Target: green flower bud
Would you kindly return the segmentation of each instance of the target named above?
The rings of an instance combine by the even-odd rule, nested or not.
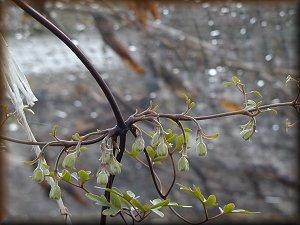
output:
[[[160,134],[160,130],[157,126],[156,129],[156,131],[152,137],[151,144],[153,147],[157,146],[159,143],[161,137]]]
[[[33,171],[32,178],[32,180],[39,183],[43,181],[44,179],[44,173],[42,169],[38,167]]]
[[[59,200],[61,197],[61,190],[57,183],[53,185],[50,190],[49,197],[54,200]]]
[[[204,142],[199,142],[196,147],[196,152],[198,155],[199,156],[206,156],[207,154],[207,148]]]
[[[240,134],[243,139],[247,141],[248,140],[250,139],[254,132],[254,130],[255,129],[252,128],[248,129],[242,130]]]
[[[160,142],[160,143],[157,148],[156,154],[158,155],[156,156],[167,156],[168,154],[168,148],[164,141]]]
[[[64,158],[62,165],[64,168],[68,168],[75,169],[75,163],[77,158],[77,154],[78,153],[74,152],[69,154]]]
[[[143,151],[145,147],[145,143],[143,138],[140,134],[135,140],[134,145],[135,150],[139,152]]]
[[[189,163],[186,157],[182,156],[178,161],[178,170],[184,172],[190,171],[189,170]]]
[[[108,174],[103,170],[102,170],[98,173],[97,178],[97,184],[100,185],[106,185],[108,182]]]
[[[114,157],[109,164],[108,168],[108,172],[113,175],[116,175],[121,173],[121,168],[122,164],[118,162]]]

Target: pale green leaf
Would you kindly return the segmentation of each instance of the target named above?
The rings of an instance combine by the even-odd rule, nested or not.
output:
[[[112,216],[118,213],[120,210],[114,207],[110,207],[112,208],[105,209],[102,213],[104,215],[108,216]]]
[[[237,84],[240,83],[240,79],[236,76],[232,76],[232,81],[235,83],[233,84]]]
[[[233,85],[233,83],[231,82],[225,82],[223,83],[224,87],[227,87]]]
[[[234,210],[235,206],[235,204],[231,203],[228,204],[223,207],[224,214],[225,213],[230,213]]]

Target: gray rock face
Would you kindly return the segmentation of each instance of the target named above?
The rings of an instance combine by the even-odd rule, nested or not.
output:
[[[263,96],[263,103],[268,104],[289,101],[295,96],[292,86],[284,86],[285,76],[296,71],[295,24],[295,2],[283,2],[272,5],[243,3],[206,3],[168,4],[160,3],[161,22],[149,21],[147,30],[135,23],[128,23],[133,15],[123,8],[116,6],[114,14],[100,7],[98,11],[113,21],[114,33],[128,49],[130,54],[146,71],[143,76],[137,75],[103,42],[89,12],[96,9],[82,6],[75,8],[67,5],[47,7],[60,27],[74,39],[91,60],[113,91],[126,119],[136,109],[141,111],[147,108],[151,99],[160,106],[158,111],[168,113],[182,113],[186,107],[182,96],[185,92],[198,105],[192,110],[191,115],[207,115],[227,111],[233,103],[241,105],[242,99],[240,93],[231,87],[224,88],[222,84],[236,74],[246,85],[246,90],[259,90]],[[293,109],[278,109],[278,116],[269,112],[257,117],[257,130],[250,142],[246,142],[239,136],[241,124],[245,124],[249,118],[241,116],[226,117],[219,119],[199,121],[206,134],[219,133],[217,140],[207,141],[208,155],[204,159],[195,155],[193,141],[189,150],[191,171],[187,174],[178,173],[178,182],[187,185],[195,184],[200,187],[205,196],[215,193],[221,206],[233,201],[238,208],[263,212],[259,215],[231,216],[223,219],[232,222],[296,222],[298,193],[296,188],[297,176],[297,141],[295,128],[285,131],[285,120],[297,121]],[[64,138],[68,138],[76,132],[82,134],[98,129],[104,129],[115,125],[114,117],[103,94],[92,78],[77,58],[58,40],[30,19],[22,23],[20,12],[15,8],[9,8],[8,19],[13,25],[9,31],[8,42],[16,61],[27,76],[34,92],[39,100],[33,108],[35,116],[29,115],[29,121],[38,140],[50,140],[49,133],[53,125],[59,124],[59,135]],[[32,167],[24,166],[22,162],[34,157],[30,147],[10,143],[9,158],[9,222],[40,221],[61,221],[55,202],[49,199],[47,190],[31,181]],[[116,178],[115,185],[124,190],[131,190],[144,199],[153,199],[157,197],[148,171],[126,154],[122,162],[124,168],[122,174]],[[75,221],[97,221],[99,217],[99,208],[86,200],[81,191],[65,188],[63,192],[64,200]],[[83,153],[78,163],[78,167],[96,173],[98,169],[99,145],[91,145],[89,151]],[[196,221],[202,211],[201,205],[175,187],[169,198],[175,201],[186,204],[192,203],[194,207],[187,215]],[[166,190],[171,180],[170,163],[166,159],[165,166],[156,168]],[[22,129],[12,120],[8,125],[9,136],[25,139]],[[59,148],[52,148],[47,153],[52,167]],[[166,221],[178,222],[177,218],[165,210]],[[141,127],[149,132],[153,129],[152,125],[141,123]],[[130,149],[133,139],[129,134],[127,149]],[[162,222],[154,216],[148,219],[152,222]],[[127,15],[129,20],[121,20],[119,15]],[[195,129],[193,124],[187,122],[183,125]],[[88,188],[97,191],[94,187],[95,183],[91,183]]]

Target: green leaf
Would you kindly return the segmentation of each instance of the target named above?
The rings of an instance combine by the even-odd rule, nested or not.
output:
[[[89,193],[85,194],[87,198],[95,202],[95,204],[102,206],[110,206],[110,204],[107,200],[104,195],[99,196],[92,193]]]
[[[130,153],[132,157],[137,158],[140,153],[140,152],[135,149],[134,144],[133,142],[131,152]]]
[[[52,171],[46,176],[53,177],[54,177],[54,172]]]
[[[122,195],[124,199],[130,202],[135,196],[135,194],[134,193],[130,191],[125,191],[127,192],[122,192]]]
[[[224,214],[225,213],[230,213],[234,210],[235,206],[235,204],[231,203],[228,204],[223,207]]]
[[[69,171],[65,169],[63,169],[62,172],[62,178],[60,178],[64,181],[69,182],[71,178],[71,175]]]
[[[198,198],[201,202],[204,202],[204,198],[205,199],[201,192],[200,188],[194,185],[193,186],[193,190],[194,188],[193,195]]]
[[[158,156],[153,159],[153,162],[157,162],[162,160],[168,157],[167,155],[165,156]]]
[[[144,212],[144,210],[143,206],[138,200],[134,199],[133,198],[130,202],[137,208],[143,212]]]
[[[148,146],[146,149],[147,152],[150,158],[153,160],[155,156],[156,152],[151,146]]]
[[[234,211],[233,209],[231,213],[248,214],[257,214],[261,212],[255,212],[249,211],[242,209],[235,209]]]
[[[91,179],[92,176],[88,175],[92,172],[89,171],[81,170],[78,172],[79,177],[82,182],[83,183],[87,182],[90,178]]]
[[[190,133],[194,132],[192,130],[188,128],[184,128],[184,131]]]
[[[179,183],[175,183],[180,187],[180,189],[192,194],[193,194],[193,191],[189,188],[188,188],[183,185]]]
[[[191,109],[195,107],[196,103],[195,105],[195,102],[191,102],[189,106]]]
[[[85,151],[90,149],[86,147],[80,147],[80,151]]]
[[[217,206],[218,204],[216,201],[216,196],[215,195],[211,195],[206,199],[208,200],[204,201],[204,205],[207,206]]]
[[[110,207],[112,208],[105,209],[102,213],[103,215],[110,216],[117,214],[120,210],[114,207]]]
[[[178,134],[172,134],[168,139],[167,137],[167,141],[170,143],[173,143],[175,141],[178,136]]]
[[[155,209],[151,209],[151,211],[161,217],[164,217],[164,214],[156,208]]]
[[[125,198],[120,197],[120,201],[125,204],[128,208],[131,208],[132,207],[130,203],[129,204],[129,200],[128,202]]]
[[[225,82],[223,83],[224,87],[227,87],[233,85],[233,83],[231,82]]]
[[[218,137],[218,134],[207,135],[202,132],[203,137],[207,139],[214,139]]]
[[[258,91],[253,91],[249,92],[259,97],[262,97],[261,93]]]
[[[72,135],[72,139],[75,140],[79,141],[80,140],[80,136],[79,133],[74,133],[76,134]]]
[[[26,165],[31,165],[35,164],[38,160],[36,159],[32,161],[28,161],[22,162]]]
[[[150,202],[154,205],[150,207],[152,208],[151,209],[162,207],[169,206],[167,205],[171,202],[170,201],[169,199],[163,200],[159,199],[155,199],[152,201]]]
[[[240,79],[236,76],[232,76],[232,81],[235,83],[233,84],[237,84],[240,83]]]
[[[176,150],[181,150],[184,142],[184,139],[183,134],[180,134],[177,138],[175,149]]]
[[[50,168],[50,166],[44,163],[43,165],[46,170],[49,170]]]
[[[173,131],[170,129],[166,130],[165,136],[167,140],[169,138],[173,135]]]
[[[54,125],[51,132],[50,131],[49,136],[56,136],[57,129],[59,126],[58,125]]]
[[[121,210],[122,206],[121,208],[121,201],[119,196],[114,193],[111,193],[110,198],[111,203],[114,208]]]
[[[190,98],[186,95],[184,95],[184,98],[187,105],[190,105],[191,102]]]

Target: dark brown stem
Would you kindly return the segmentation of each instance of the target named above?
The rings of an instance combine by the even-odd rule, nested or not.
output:
[[[16,4],[32,17],[39,22],[56,36],[68,46],[87,68],[98,84],[101,88],[105,95],[112,109],[116,119],[117,124],[120,128],[124,128],[125,126],[123,118],[117,103],[114,97],[109,88],[105,82],[95,68],[81,50],[73,43],[71,39],[46,18],[27,4],[20,0],[11,0]]]

